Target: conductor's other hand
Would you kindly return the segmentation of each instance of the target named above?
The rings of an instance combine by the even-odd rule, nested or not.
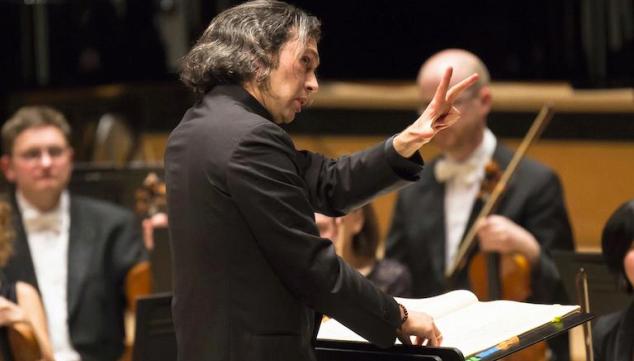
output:
[[[442,343],[442,335],[436,326],[431,316],[425,313],[410,311],[407,320],[402,325],[398,332],[397,332],[399,340],[404,344],[412,344],[412,335],[414,338],[413,344],[418,345],[422,345],[436,347]]]
[[[465,90],[475,83],[478,78],[478,74],[473,74],[460,82],[449,88],[453,70],[451,67],[448,67],[443,75],[442,79],[435,92],[434,97],[418,119],[397,136],[394,139],[393,144],[396,151],[403,157],[409,158],[425,144],[429,142],[437,132],[450,126],[456,122],[460,117],[460,113],[453,105],[455,101],[460,95]]]

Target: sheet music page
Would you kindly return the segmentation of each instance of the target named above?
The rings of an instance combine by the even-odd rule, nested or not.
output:
[[[427,313],[435,319],[442,317],[457,310],[478,302],[477,296],[468,290],[456,290],[438,296],[420,299],[404,298],[395,297],[395,300],[399,303],[403,304],[407,309]]]
[[[334,319],[331,318],[326,321],[322,322],[318,334],[317,339],[338,340],[344,341],[369,342],[363,338]]]
[[[420,299],[402,298],[395,298],[397,302],[402,304],[409,310],[421,312],[425,312],[430,315],[436,320],[441,317],[478,301],[477,297],[472,292],[465,290],[459,290],[433,297]],[[352,341],[367,342],[366,340],[334,319],[330,319],[321,325],[318,335],[318,339],[326,339]]]
[[[515,336],[519,336],[531,330],[551,322],[558,317],[562,317],[579,310],[579,306],[549,305],[536,304],[508,301],[494,301],[490,302],[478,302],[435,319],[436,324],[443,335],[443,347],[455,347],[461,350],[465,356],[469,356],[498,344]]]

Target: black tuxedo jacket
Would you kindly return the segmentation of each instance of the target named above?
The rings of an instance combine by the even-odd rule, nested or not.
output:
[[[598,361],[632,361],[634,358],[634,345],[632,341],[634,340],[634,302],[633,302],[624,310],[600,317],[594,323],[592,332],[593,342],[594,359]]]
[[[70,223],[68,257],[68,264],[59,267],[68,267],[67,293],[68,323],[72,345],[81,356],[83,361],[117,361],[123,352],[125,335],[123,319],[125,306],[124,280],[128,270],[137,263],[146,258],[145,250],[140,235],[139,225],[131,212],[115,205],[85,197],[70,195]],[[13,198],[14,218],[16,236],[13,255],[4,270],[7,278],[13,281],[24,281],[39,289],[26,235],[18,208]]]
[[[565,302],[564,292],[557,269],[551,257],[551,250],[556,249],[573,250],[573,240],[560,182],[555,173],[543,165],[529,159],[523,159],[510,181],[496,213],[507,217],[526,229],[538,240],[542,248],[539,264],[531,270],[533,294],[529,301],[548,303]],[[421,180],[399,192],[392,224],[388,235],[386,255],[402,262],[409,267],[412,273],[414,297],[428,297],[447,291],[444,277],[446,244],[444,200],[445,193],[444,183],[440,183],[435,179],[433,168],[438,159],[435,159],[431,166],[425,168],[421,176]],[[512,158],[512,151],[498,143],[493,158],[504,170]],[[466,268],[458,278],[460,288],[469,288]],[[477,214],[474,208],[466,229],[470,227]]]
[[[398,304],[337,257],[331,241],[319,237],[313,215],[315,211],[335,216],[368,202],[373,196],[405,184],[403,177],[415,181],[421,169],[421,158],[416,162],[398,157],[390,140],[366,151],[334,161],[312,153],[297,151],[288,134],[271,120],[271,116],[258,102],[239,86],[217,86],[187,113],[169,137],[165,160],[169,218],[174,266],[173,318],[176,330],[179,360],[276,360],[314,360],[312,345],[316,322],[315,311],[328,314],[380,346],[392,345],[400,319]]]

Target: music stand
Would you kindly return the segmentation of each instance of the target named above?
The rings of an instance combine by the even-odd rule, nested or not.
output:
[[[153,233],[154,246],[150,254],[150,258],[152,281],[152,288],[154,293],[172,292],[172,277],[171,252],[168,228],[154,228]]]
[[[430,361],[464,361],[464,357],[459,350],[452,348],[425,348],[403,345],[394,346],[387,349],[381,349],[371,344],[367,343],[327,340],[317,340],[315,347],[316,356],[319,361],[381,361],[385,360],[396,361],[417,361],[421,360]]]
[[[380,354],[382,358],[377,359],[406,361],[423,360],[435,360],[434,356],[443,361],[465,361],[464,355],[457,349],[446,347],[423,347],[403,345],[396,345],[387,349],[380,349],[372,344],[361,342],[318,339],[316,343],[317,358],[321,361],[359,361],[374,360],[365,356],[373,357]],[[514,353],[532,345],[559,335],[573,327],[580,325],[592,319],[594,315],[579,312],[567,316],[555,323],[549,323],[519,336],[519,343],[508,348],[495,351],[480,357],[478,361],[494,361]],[[425,356],[429,358],[416,358],[412,356]]]
[[[177,359],[176,346],[176,338],[171,315],[171,294],[166,293],[139,298],[137,302],[137,307],[135,337],[133,356],[133,361],[172,361]]]
[[[597,316],[603,315],[623,309],[631,302],[630,296],[619,288],[618,279],[608,268],[601,254],[599,253],[577,253],[573,251],[553,251],[553,258],[559,270],[567,295],[572,302],[577,302],[576,278],[580,268],[583,268],[587,274],[588,280],[588,289],[590,308],[590,312]]]

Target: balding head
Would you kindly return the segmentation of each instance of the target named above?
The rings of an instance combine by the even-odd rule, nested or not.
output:
[[[455,159],[460,161],[467,158],[477,147],[481,142],[486,126],[486,120],[491,108],[491,95],[489,87],[490,78],[487,68],[477,56],[465,50],[459,49],[448,49],[436,53],[423,64],[419,72],[417,82],[420,94],[421,103],[425,104],[431,100],[445,71],[449,67],[453,67],[453,74],[450,85],[454,85],[474,73],[478,74],[479,78],[475,85],[468,89],[455,101],[454,105],[461,114],[460,120],[450,127],[440,132],[434,137],[433,142],[445,153]]]
[[[483,86],[488,86],[490,81],[489,73],[485,65],[477,56],[472,53],[462,49],[447,49],[437,53],[432,56],[422,65],[418,75],[417,82],[419,86],[431,84],[434,89],[439,82],[446,68],[450,66],[453,67],[453,77],[450,85],[454,85],[468,76],[476,72],[479,75],[478,82],[467,91],[472,92],[476,91]]]

